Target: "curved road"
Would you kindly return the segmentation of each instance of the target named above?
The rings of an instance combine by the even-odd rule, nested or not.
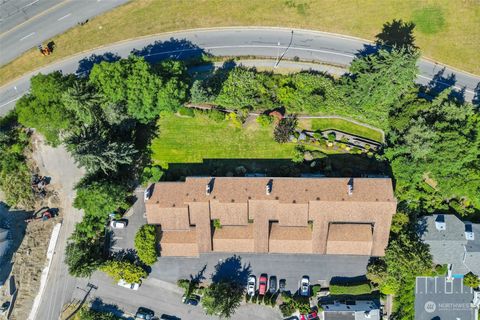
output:
[[[54,36],[63,32],[75,26],[79,23],[112,9],[115,7],[127,2],[129,0],[2,0],[0,4],[0,65],[6,64],[24,52],[43,43]]]
[[[139,50],[146,49],[141,53],[151,59],[159,59],[167,57],[184,58],[206,52],[221,56],[261,56],[273,58],[284,55],[284,59],[292,59],[298,56],[301,60],[318,62],[347,67],[356,54],[370,44],[359,39],[338,35],[306,30],[294,30],[293,35],[291,29],[279,28],[263,28],[254,27],[244,28],[199,29],[169,33],[125,41],[76,55],[28,74],[0,88],[0,115],[4,114],[13,107],[15,103],[29,88],[29,80],[31,76],[39,72],[46,73],[56,70],[61,70],[65,73],[77,72],[80,60],[93,54],[100,55],[110,52],[126,58],[133,49]],[[417,81],[422,84],[427,84],[437,75],[443,72],[443,77],[435,82],[436,86],[446,86],[453,79],[456,90],[464,90],[466,100],[470,100],[474,97],[476,88],[480,81],[480,77],[475,75],[449,68],[421,58],[418,65],[420,72]]]

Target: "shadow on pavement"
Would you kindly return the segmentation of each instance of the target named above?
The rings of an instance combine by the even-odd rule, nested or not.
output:
[[[221,261],[215,266],[215,270],[212,276],[212,282],[217,283],[223,281],[233,282],[236,283],[243,284],[247,283],[248,277],[251,273],[251,268],[250,264],[246,265],[247,264],[242,265],[240,256],[234,255],[222,261]]]
[[[77,69],[76,74],[82,77],[88,77],[94,65],[105,61],[106,62],[114,62],[120,60],[120,56],[114,53],[110,52],[105,53],[101,55],[93,54],[91,56],[84,58],[79,61],[79,65]]]
[[[190,60],[200,58],[206,53],[203,49],[189,41],[185,39],[179,39],[171,38],[167,41],[156,41],[140,50],[136,49],[132,49],[132,54],[144,57],[147,62],[151,63],[155,63],[161,60],[169,59],[182,60]]]

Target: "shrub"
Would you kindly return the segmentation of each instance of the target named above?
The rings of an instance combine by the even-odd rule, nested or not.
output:
[[[291,303],[282,303],[279,307],[282,314],[282,316],[287,317],[291,316],[296,310],[295,306]]]
[[[465,275],[463,281],[464,285],[468,286],[475,289],[480,286],[480,282],[479,277],[475,274],[471,272],[469,272],[469,273]]]
[[[328,132],[327,138],[328,136],[328,141],[333,142],[336,140],[336,134],[334,132],[330,132],[329,134]]]
[[[147,265],[151,265],[155,263],[157,259],[157,242],[155,226],[153,225],[143,225],[138,231],[135,236],[135,241],[134,239],[135,247],[136,251],[137,249],[137,254],[140,260]]]
[[[215,229],[221,229],[222,227],[221,223],[219,219],[214,219],[213,221],[213,225]]]
[[[225,113],[219,110],[215,109],[210,109],[212,110],[207,111],[207,116],[214,121],[219,122],[224,121],[225,119]]]
[[[240,119],[239,118],[236,113],[232,112],[229,112],[225,117],[225,118],[228,122],[229,120],[231,124],[238,128],[240,128],[242,127],[242,123]]]
[[[274,118],[271,116],[265,115],[261,115],[256,118],[256,122],[260,124],[262,127],[266,127],[270,126],[273,122]]]
[[[195,116],[194,112],[192,108],[184,107],[186,106],[181,106],[178,110],[178,114],[182,116],[190,117],[194,117]]]
[[[320,291],[321,287],[321,286],[317,284],[318,285],[313,285],[311,288],[312,292],[312,296],[316,296],[319,291]]]
[[[190,284],[190,280],[186,279],[181,279],[177,280],[177,286],[185,290],[187,290],[187,288],[188,288]]]
[[[304,160],[305,147],[301,145],[296,145],[294,151],[293,157],[292,158],[292,162],[297,163],[302,163]]]
[[[371,293],[372,289],[370,282],[366,282],[362,283],[355,283],[335,284],[331,284],[329,289],[331,294],[334,295],[358,295],[367,294]]]
[[[289,141],[289,137],[295,132],[295,129],[297,125],[297,119],[294,115],[293,117],[285,118],[281,119],[275,128],[274,132],[274,136],[275,140],[276,141],[280,143],[284,143]]]
[[[192,103],[204,103],[208,102],[212,99],[211,98],[208,91],[200,80],[195,80],[197,81],[194,81],[190,90],[190,99]]]
[[[251,298],[251,302],[253,303],[257,303],[258,297],[258,295],[256,294]]]
[[[316,140],[323,140],[323,137],[321,133],[319,132],[315,132],[314,131],[313,136]]]
[[[129,261],[125,260],[123,261],[111,260],[104,263],[100,268],[100,270],[106,273],[113,278],[116,282],[122,279],[129,283],[140,283],[141,279],[146,277],[147,273],[141,267],[134,264]]]
[[[250,301],[252,297],[251,298],[250,294],[246,293],[245,296],[245,301],[246,303],[250,302]]]
[[[154,165],[156,166],[149,166],[145,167],[143,171],[140,180],[141,178],[141,184],[145,186],[151,183],[155,183],[159,181],[163,175],[165,173],[164,172],[160,166]]]

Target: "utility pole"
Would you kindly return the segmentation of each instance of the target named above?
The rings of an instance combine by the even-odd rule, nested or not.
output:
[[[291,34],[291,36],[290,41],[287,47],[284,52],[283,52],[281,56],[278,56],[279,52],[280,41],[279,43],[278,41],[277,50],[277,58],[276,62],[274,66],[274,69],[276,69],[290,47],[293,41],[293,35],[294,31],[292,29]]]

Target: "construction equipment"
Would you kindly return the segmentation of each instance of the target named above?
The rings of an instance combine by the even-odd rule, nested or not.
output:
[[[25,219],[25,222],[28,223],[30,222],[39,220],[44,221],[48,220],[56,216],[58,210],[56,209],[52,209],[48,207],[43,207],[36,212],[32,214],[29,218]]]

